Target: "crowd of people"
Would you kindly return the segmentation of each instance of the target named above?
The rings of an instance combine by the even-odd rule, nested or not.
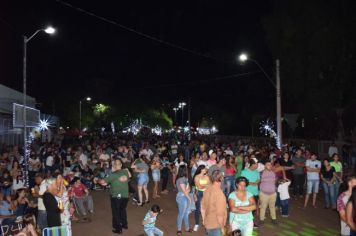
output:
[[[36,140],[31,147],[28,163],[28,175],[25,174],[23,152],[16,146],[2,145],[0,152],[0,216],[2,225],[21,223],[24,227],[20,234],[31,236],[40,235],[42,230],[48,227],[64,227],[71,233],[71,221],[91,221],[91,215],[95,212],[91,191],[107,189],[110,193],[110,201],[112,212],[112,232],[119,234],[129,227],[126,210],[130,197],[137,206],[149,205],[151,199],[159,199],[170,191],[175,191],[178,212],[176,226],[178,235],[188,232],[196,232],[203,226],[209,236],[230,234],[247,236],[252,234],[253,230],[263,226],[269,216],[271,224],[280,225],[277,216],[289,217],[289,200],[292,194],[297,198],[304,199],[304,208],[308,207],[310,198],[314,209],[319,205],[317,195],[321,186],[324,196],[324,207],[340,212],[341,235],[355,235],[356,229],[356,177],[345,174],[343,160],[334,148],[329,158],[320,159],[317,154],[312,152],[303,146],[286,145],[280,150],[270,144],[259,145],[247,142],[222,143],[197,136],[190,141],[173,137],[152,136],[144,138],[129,136],[91,135],[83,138],[61,143],[40,143]],[[165,234],[154,225],[162,210],[159,205],[154,204],[143,218],[143,231],[149,236]],[[194,214],[194,224],[189,221],[189,214]]]

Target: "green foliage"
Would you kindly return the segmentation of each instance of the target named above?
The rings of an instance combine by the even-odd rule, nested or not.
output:
[[[356,71],[353,66],[356,61],[356,33],[355,29],[356,17],[354,13],[356,9],[356,1],[327,1],[321,0],[305,1],[294,1],[272,0],[272,14],[266,17],[263,22],[268,43],[274,57],[281,60],[281,78],[284,106],[288,106],[305,116],[313,117],[317,114],[330,114],[338,108],[345,108],[354,102],[356,91]]]
[[[98,117],[108,114],[109,110],[110,110],[110,106],[99,103],[100,104],[97,104],[93,107],[94,115]]]

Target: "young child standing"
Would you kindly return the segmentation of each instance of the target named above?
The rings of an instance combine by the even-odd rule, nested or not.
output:
[[[162,231],[158,228],[155,225],[158,214],[162,212],[162,211],[158,205],[153,205],[149,211],[148,211],[143,220],[142,223],[144,227],[144,232],[145,232],[147,236],[164,236],[163,231]]]
[[[279,183],[277,191],[278,191],[280,197],[280,201],[282,213],[281,217],[288,217],[289,215],[289,210],[288,212],[289,206],[289,197],[290,199],[289,190],[290,180],[283,179],[285,180],[280,180]]]

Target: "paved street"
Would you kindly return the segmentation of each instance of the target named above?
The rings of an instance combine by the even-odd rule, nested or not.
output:
[[[323,209],[321,194],[316,209],[310,208],[305,210],[298,208],[302,206],[302,201],[299,199],[292,199],[290,202],[290,218],[286,219],[279,217],[280,226],[273,226],[266,221],[267,224],[256,231],[255,235],[260,235],[267,236],[271,235],[284,236],[331,236],[338,235],[339,225],[337,212]],[[164,211],[158,218],[157,226],[164,231],[166,236],[172,236],[176,235],[176,228],[175,224],[177,213],[177,209],[175,201],[175,195],[173,192],[168,195],[162,195],[161,199],[157,200],[153,200],[150,204],[143,207],[138,207],[129,202],[128,207],[128,215],[129,229],[124,231],[123,235],[128,236],[143,236],[143,229],[141,222],[150,205],[154,203],[159,204]],[[94,200],[95,212],[90,223],[74,223],[73,228],[73,236],[105,236],[118,235],[111,232],[111,211],[109,203],[109,193],[106,191],[93,192]],[[196,233],[185,233],[182,235],[192,235],[201,236],[205,235],[203,228]],[[191,213],[190,222],[194,224],[193,216]]]

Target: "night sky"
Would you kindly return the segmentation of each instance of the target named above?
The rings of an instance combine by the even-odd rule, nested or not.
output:
[[[244,133],[253,113],[257,113],[274,115],[275,105],[274,88],[254,64],[241,65],[236,62],[236,56],[241,52],[247,52],[263,66],[267,72],[273,75],[273,60],[267,45],[261,19],[270,12],[269,1],[168,1],[66,1],[74,6],[108,19],[127,27],[191,51],[190,52],[148,38],[69,7],[59,1],[51,0],[6,1],[2,0],[0,4],[0,83],[22,91],[22,34],[29,36],[38,29],[50,25],[57,29],[56,35],[40,33],[28,43],[28,94],[36,98],[42,111],[60,116],[66,112],[66,106],[86,96],[91,96],[95,101],[115,105],[119,108],[124,104],[163,107],[172,116],[171,107],[181,101],[187,101],[191,97],[193,122],[196,122],[213,110],[231,115],[236,121],[235,131]],[[223,79],[218,78],[242,73],[250,73],[245,76]]]

